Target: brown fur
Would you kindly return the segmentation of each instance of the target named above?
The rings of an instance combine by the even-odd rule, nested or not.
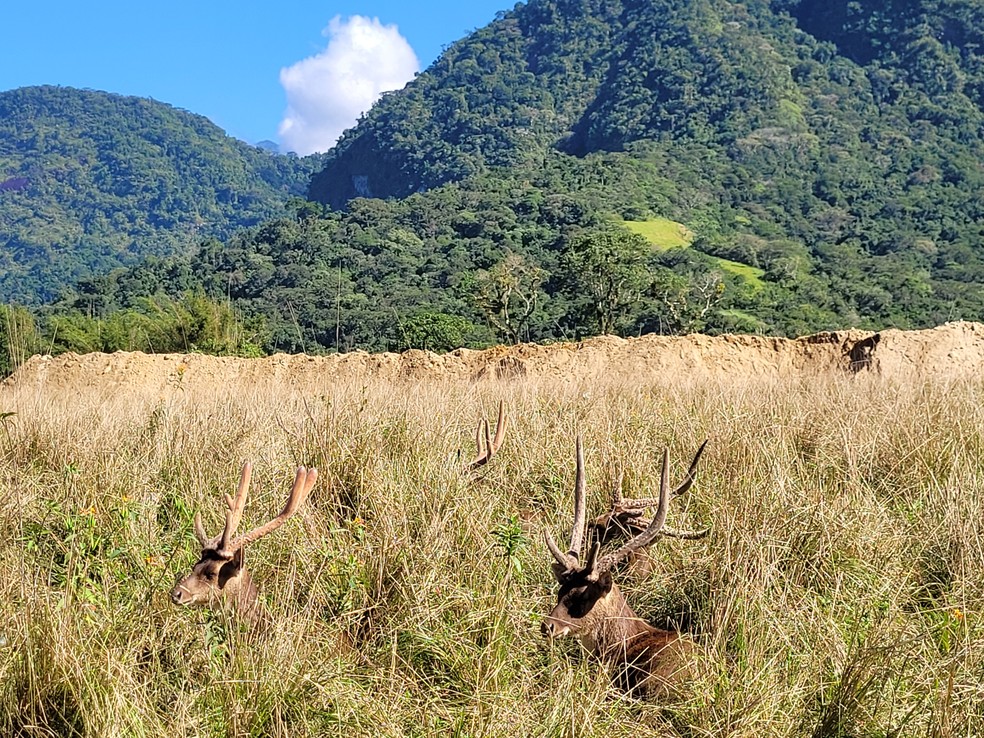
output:
[[[611,669],[616,686],[633,697],[668,698],[675,694],[677,685],[689,678],[689,666],[695,647],[693,641],[676,632],[655,628],[637,616],[607,572],[592,582],[588,577],[588,572],[581,570],[559,578],[561,585],[557,604],[540,628],[545,636],[552,638],[574,635],[597,657]]]
[[[171,600],[175,605],[197,607],[205,606],[214,609],[224,609],[230,606],[235,614],[250,624],[259,625],[265,620],[265,612],[259,597],[259,592],[243,562],[243,550],[239,549],[231,558],[222,557],[216,550],[206,548],[190,573],[181,578],[170,592]]]

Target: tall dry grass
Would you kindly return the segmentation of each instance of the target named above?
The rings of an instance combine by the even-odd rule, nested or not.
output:
[[[892,384],[849,377],[784,382],[577,385],[569,383],[334,385],[315,396],[280,387],[220,387],[207,396],[176,390],[165,397],[92,390],[56,396],[6,389],[1,397],[0,457],[0,734],[23,736],[701,736],[975,736],[984,732],[984,383]],[[657,624],[676,623],[696,634],[703,658],[687,699],[671,705],[629,702],[614,693],[603,670],[575,642],[543,643],[538,621],[553,605],[554,588],[541,530],[567,536],[571,517],[574,435],[584,432],[591,513],[601,513],[620,464],[632,496],[651,493],[657,481],[660,449],[669,446],[678,478],[702,438],[711,437],[695,488],[670,511],[674,527],[714,526],[703,541],[662,540],[654,547],[655,571],[645,578],[623,576],[623,589],[638,612]],[[211,529],[220,525],[220,495],[234,487],[244,458],[254,460],[254,491],[243,526],[263,521],[280,509],[297,464],[317,465],[323,474],[305,509],[287,525],[245,552],[276,626],[259,638],[220,614],[176,609],[166,591],[197,556],[190,520],[199,508]],[[460,474],[459,449],[470,455],[474,424],[503,398],[512,422],[501,454],[477,480]]]

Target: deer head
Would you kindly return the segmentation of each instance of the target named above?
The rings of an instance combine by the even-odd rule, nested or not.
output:
[[[547,530],[544,535],[547,546],[555,559],[552,569],[559,586],[556,604],[541,626],[542,634],[551,639],[569,635],[577,636],[584,645],[605,661],[618,664],[621,677],[630,690],[658,675],[665,681],[665,675],[675,673],[675,661],[685,649],[678,633],[656,629],[642,621],[630,607],[613,579],[612,569],[637,551],[643,550],[668,532],[665,527],[670,500],[668,451],[664,451],[657,510],[653,519],[644,529],[615,551],[601,556],[601,542],[595,539],[582,563],[581,557],[585,528],[585,480],[582,441],[579,435],[576,445],[576,464],[574,518],[568,551],[562,551]],[[697,538],[706,535],[707,531],[671,531],[679,538]]]
[[[200,513],[196,513],[194,521],[195,534],[202,548],[201,556],[190,573],[181,578],[169,594],[175,605],[216,607],[226,602],[248,617],[256,618],[258,606],[258,593],[244,564],[243,553],[245,545],[273,532],[294,514],[307,497],[317,480],[318,469],[299,467],[285,507],[275,518],[243,535],[234,538],[244,509],[251,477],[251,464],[247,462],[243,465],[239,486],[235,498],[226,494],[225,526],[221,534],[213,538],[206,536],[202,523]]]
[[[490,434],[489,424],[485,418],[481,419],[476,430],[476,438],[477,456],[471,461],[464,465],[464,471],[475,471],[489,462],[502,445],[505,436],[506,426],[506,418],[504,410],[504,402],[500,400],[498,408],[498,415],[494,435]]]

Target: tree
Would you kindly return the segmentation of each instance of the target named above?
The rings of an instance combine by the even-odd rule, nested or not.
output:
[[[521,255],[509,252],[503,260],[488,270],[481,270],[476,276],[475,303],[498,332],[512,344],[519,343],[538,305],[541,287],[547,276],[544,270]]]
[[[659,332],[679,335],[700,332],[705,328],[709,316],[722,300],[725,293],[725,285],[719,273],[711,271],[700,274],[681,275],[671,270],[667,270],[653,282],[651,294],[660,308],[658,318]]]
[[[636,316],[634,311],[653,279],[647,262],[652,248],[644,237],[622,229],[611,228],[583,233],[572,240],[561,261],[565,289],[571,296],[575,311],[591,333],[610,334],[633,322]]]
[[[434,312],[421,312],[400,322],[402,338],[400,349],[420,349],[441,353],[465,346],[465,335],[475,328],[467,319],[458,316]]]

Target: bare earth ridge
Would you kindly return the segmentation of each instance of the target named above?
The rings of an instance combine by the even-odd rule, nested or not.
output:
[[[933,329],[909,331],[891,330],[876,332],[853,330],[822,333],[795,339],[742,335],[673,337],[650,335],[634,338],[603,336],[577,343],[527,344],[483,350],[462,349],[441,355],[415,349],[401,354],[355,352],[331,356],[279,355],[256,359],[188,354],[151,355],[131,352],[34,356],[0,386],[0,390],[33,388],[46,391],[99,390],[160,394],[176,389],[198,389],[235,385],[253,386],[269,384],[313,390],[333,381],[409,380],[466,381],[519,378],[583,381],[594,379],[656,381],[667,375],[705,379],[792,377],[831,372],[870,372],[892,378],[945,376],[949,378],[977,374],[984,368],[984,324],[956,321]]]

